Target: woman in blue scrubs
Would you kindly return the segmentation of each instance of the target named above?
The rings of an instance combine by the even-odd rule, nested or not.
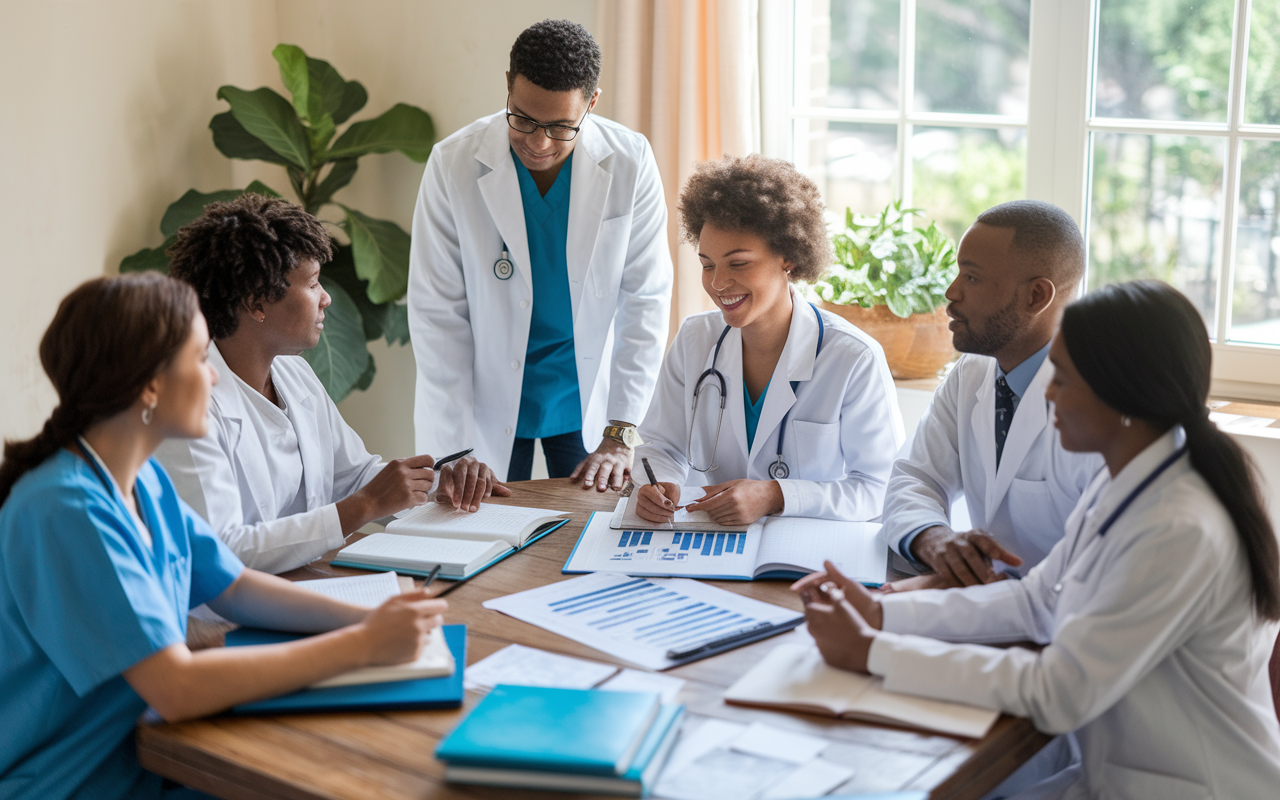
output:
[[[0,470],[0,749],[0,797],[81,798],[162,797],[162,779],[140,769],[131,733],[148,705],[169,722],[207,715],[253,699],[284,693],[364,665],[402,663],[415,658],[446,605],[419,592],[400,595],[372,611],[320,596],[287,581],[246,568],[180,498],[151,454],[165,437],[202,437],[213,374],[207,362],[208,332],[193,289],[157,273],[90,280],[65,298],[40,344],[41,361],[59,396],[59,404],[37,437],[6,443]],[[280,646],[190,651],[185,644],[187,609],[206,602],[217,612],[240,624],[324,634]]]

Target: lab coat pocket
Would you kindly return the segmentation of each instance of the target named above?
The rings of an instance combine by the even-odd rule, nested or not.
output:
[[[1101,780],[1092,782],[1101,789],[1098,797],[1102,800],[1147,800],[1153,798],[1164,800],[1206,800],[1212,796],[1208,788],[1202,784],[1160,773],[1120,766],[1111,762],[1103,762]]]
[[[590,266],[591,274],[589,287],[597,299],[604,299],[616,295],[619,290],[630,237],[631,215],[625,215],[604,220],[600,226]]]
[[[1007,498],[1010,519],[1029,521],[1026,525],[1028,535],[1019,536],[1020,541],[1026,546],[1033,542],[1046,542],[1045,552],[1018,552],[1025,562],[1034,564],[1042,560],[1050,547],[1064,534],[1061,529],[1053,531],[1053,536],[1044,537],[1038,529],[1055,524],[1053,497],[1047,480],[1030,480],[1015,478],[1010,486]]]
[[[808,480],[836,480],[844,478],[846,474],[841,445],[841,431],[839,422],[824,423],[798,420],[793,420],[788,434],[794,443],[793,470],[790,477]]]

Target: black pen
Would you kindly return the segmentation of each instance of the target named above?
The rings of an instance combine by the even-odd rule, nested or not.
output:
[[[669,650],[666,655],[669,660],[681,660],[717,651],[765,637],[797,627],[803,619],[798,619],[776,624],[761,622],[754,626],[683,650]]]
[[[641,461],[651,486],[658,486],[658,482],[654,473],[646,457],[642,457]]]
[[[447,464],[466,456],[472,452],[474,448],[470,448],[457,452],[444,457],[434,463],[432,469],[437,470]]]
[[[424,590],[429,587],[439,574],[442,565],[438,564],[432,568],[432,569],[427,576],[424,584],[422,588]]]

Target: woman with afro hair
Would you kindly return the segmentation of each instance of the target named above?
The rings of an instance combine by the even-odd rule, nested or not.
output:
[[[679,207],[682,240],[696,247],[702,264],[702,285],[717,309],[686,318],[665,358],[651,406],[639,431],[646,443],[637,450],[653,469],[659,483],[641,487],[636,513],[653,522],[670,521],[683,503],[691,512],[704,511],[719,524],[747,525],[768,514],[866,521],[879,515],[892,461],[904,437],[890,374],[881,347],[861,330],[807,302],[792,283],[817,279],[832,258],[818,188],[789,163],[756,155],[702,163],[681,192]],[[703,497],[681,497],[685,484],[703,485]]]

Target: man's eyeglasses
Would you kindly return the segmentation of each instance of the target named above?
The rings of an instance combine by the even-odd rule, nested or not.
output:
[[[569,126],[561,124],[543,124],[525,116],[509,111],[509,96],[506,114],[507,122],[512,129],[525,134],[535,133],[541,127],[548,138],[561,141],[571,141],[577,136],[586,117],[590,111],[590,106],[584,113],[577,126]]]

